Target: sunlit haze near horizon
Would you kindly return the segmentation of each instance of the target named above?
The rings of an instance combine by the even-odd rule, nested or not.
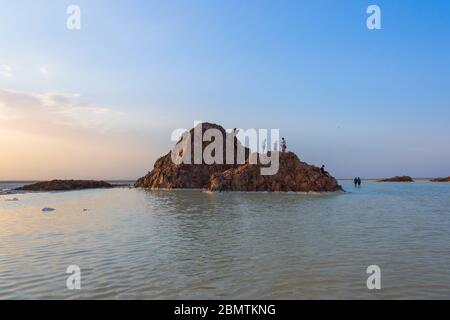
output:
[[[156,159],[169,151],[172,145],[171,132],[178,128],[190,128],[199,120],[216,123],[226,128],[276,128],[286,138],[288,147],[304,161],[319,166],[323,164],[337,178],[363,177],[372,178],[405,175],[416,177],[450,177],[450,1],[436,0],[431,7],[427,1],[262,1],[108,1],[104,0],[48,1],[0,1],[0,180],[38,180],[59,178],[108,179],[136,179],[150,170]],[[382,11],[382,30],[367,30],[367,6],[371,4],[378,4]],[[67,7],[76,3],[81,9],[81,30],[70,30],[66,27]]]

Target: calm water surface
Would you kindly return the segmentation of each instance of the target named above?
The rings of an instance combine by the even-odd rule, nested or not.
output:
[[[450,299],[450,184],[429,183],[397,184],[365,183],[361,189],[354,189],[350,183],[343,182],[348,194],[315,195],[252,193],[233,193],[211,194],[198,191],[149,192],[128,188],[51,193],[0,194],[0,299],[6,299],[167,299],[388,299],[425,298]],[[366,268],[373,264],[381,266],[382,290],[375,292],[366,289]],[[82,273],[82,291],[66,290],[66,270],[69,265],[79,265]],[[42,213],[44,207],[56,208],[54,212]],[[19,201],[6,201],[16,197]]]

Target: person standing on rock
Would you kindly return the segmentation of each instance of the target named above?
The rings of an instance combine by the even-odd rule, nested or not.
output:
[[[360,177],[358,177],[357,180],[358,187],[361,187],[361,184],[362,182]]]
[[[283,137],[282,136],[281,145],[281,150],[283,153],[286,152],[287,147],[285,138]]]

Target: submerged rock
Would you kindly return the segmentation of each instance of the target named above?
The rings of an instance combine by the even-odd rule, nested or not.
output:
[[[335,178],[327,174],[323,174],[319,168],[300,161],[293,152],[279,153],[279,171],[274,175],[261,175],[262,164],[249,164],[250,149],[243,147],[236,137],[231,136],[235,148],[233,164],[207,164],[203,162],[199,164],[175,164],[172,160],[171,152],[157,160],[152,171],[135,182],[135,187],[151,189],[170,189],[187,188],[204,189],[212,191],[258,191],[329,192],[342,190]],[[194,156],[193,145],[194,128],[176,144],[175,148],[180,156],[190,155],[192,160]],[[202,123],[203,133],[210,128],[219,130],[223,134],[224,148],[224,154],[226,149],[225,142],[230,136],[221,126],[209,123]],[[236,150],[245,150],[239,154],[244,161],[237,161]],[[203,142],[202,151],[208,146],[211,142]],[[256,154],[257,159],[261,156]]]
[[[45,212],[46,212],[46,213],[55,211],[57,209],[51,208],[45,207],[47,208],[44,208],[40,211]]]
[[[377,182],[414,182],[414,180],[409,176],[398,176],[394,177],[387,179],[378,180]]]
[[[429,181],[434,182],[450,182],[450,176],[446,178],[440,178],[432,179]]]
[[[51,181],[40,182],[33,184],[24,186],[16,189],[16,190],[27,191],[58,191],[79,190],[84,189],[107,188],[112,188],[113,185],[104,181],[86,180],[53,180]]]

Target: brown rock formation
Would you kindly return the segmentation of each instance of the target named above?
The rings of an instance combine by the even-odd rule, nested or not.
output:
[[[207,164],[203,162],[199,164],[175,164],[172,160],[171,152],[157,160],[152,171],[135,182],[136,187],[152,189],[169,189],[188,188],[205,189],[213,191],[284,191],[307,192],[311,191],[328,192],[342,190],[335,178],[321,173],[320,169],[300,161],[293,152],[279,153],[280,164],[278,173],[270,176],[261,175],[262,164],[249,164],[249,149],[244,147],[242,155],[244,162],[238,161],[236,154],[239,149],[243,148],[238,139],[231,135],[235,150],[234,164]],[[194,129],[191,129],[176,145],[175,149],[179,156],[190,156],[194,160]],[[225,140],[231,136],[220,126],[209,123],[202,123],[202,133],[211,128],[219,130],[223,134],[224,148],[224,158],[226,149]],[[203,142],[202,151],[208,146],[211,142]]]
[[[446,178],[440,178],[432,179],[429,181],[434,182],[450,182],[450,176]]]
[[[33,184],[24,186],[16,189],[22,191],[60,191],[79,190],[84,189],[107,188],[111,188],[114,186],[104,181],[84,180],[54,180],[50,181],[40,182]]]
[[[208,189],[212,191],[267,191],[271,192],[275,191],[292,192],[308,192],[312,191],[321,192],[325,192],[342,191],[335,178],[322,174],[320,168],[301,162],[295,154],[291,152],[279,152],[279,169],[277,174],[264,176],[260,174],[261,165],[246,164],[226,171],[221,173],[215,174],[211,177],[211,183]]]
[[[207,165],[202,159],[202,164],[187,164],[186,163],[176,164],[172,161],[171,152],[157,160],[152,171],[145,176],[137,180],[135,187],[154,189],[167,189],[190,188],[198,189],[207,188],[210,182],[210,178],[212,174],[225,171],[236,166],[237,160],[237,154],[238,146],[242,147],[238,139],[227,133],[224,128],[218,125],[209,123],[202,123],[202,136],[207,129],[217,129],[222,133],[223,139],[223,159],[225,159],[226,145],[226,138],[234,139],[234,149],[235,151],[234,164],[217,164]],[[189,133],[179,140],[176,146],[180,156],[188,156],[194,162],[194,129],[191,129]],[[244,159],[247,159],[249,152],[249,148],[244,148]],[[202,153],[206,147],[212,142],[203,142]]]
[[[392,178],[379,180],[376,182],[414,182],[414,181],[411,177],[407,176],[397,176]]]

